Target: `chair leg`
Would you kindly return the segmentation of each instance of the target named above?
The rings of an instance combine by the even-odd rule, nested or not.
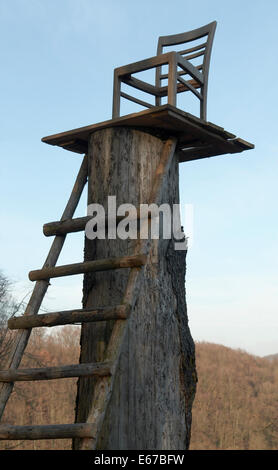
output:
[[[114,77],[113,96],[113,102],[112,115],[112,119],[114,119],[120,116],[120,99],[121,85],[121,81],[115,69],[114,73]]]
[[[156,106],[160,106],[161,104],[161,97],[160,96],[156,96],[155,99],[155,104]]]
[[[207,90],[205,86],[201,89],[202,98],[200,100],[200,118],[204,120],[208,119],[207,118]]]
[[[176,103],[177,85],[177,60],[176,56],[173,55],[169,61],[168,80],[168,104],[170,104],[176,107]]]
[[[157,66],[159,67],[156,67],[155,76],[155,86],[158,88],[156,89],[160,89],[162,80],[161,81],[160,77],[162,70],[161,66]],[[161,96],[157,95],[156,97],[155,95],[155,106],[161,106]]]

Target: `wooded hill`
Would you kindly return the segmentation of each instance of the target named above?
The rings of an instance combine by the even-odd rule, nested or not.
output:
[[[197,394],[194,402],[191,449],[278,449],[278,362],[256,357],[239,350],[234,350],[220,345],[207,343],[196,343],[198,379]],[[76,379],[61,379],[43,382],[17,382],[5,412],[3,422],[20,425],[27,424],[49,424],[74,422]],[[55,333],[49,334],[43,329],[33,330],[21,367],[33,367],[50,366],[77,363],[79,356],[79,326],[56,327]],[[48,440],[46,441],[5,441],[0,443],[0,449],[71,449],[71,440]]]

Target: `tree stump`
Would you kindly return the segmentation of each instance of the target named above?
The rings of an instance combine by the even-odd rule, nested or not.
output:
[[[152,240],[150,261],[146,267],[139,297],[130,318],[112,394],[103,425],[97,444],[97,449],[172,450],[188,449],[190,439],[191,412],[196,386],[195,349],[188,325],[185,296],[185,251],[174,251],[174,240]],[[88,147],[89,173],[88,188],[88,203],[100,203],[107,211],[107,196],[117,196],[117,204],[130,203],[137,207],[142,203],[148,203],[155,171],[160,159],[163,146],[163,139],[142,131],[125,127],[115,127],[96,131],[91,135]],[[85,274],[83,288],[83,309],[120,304],[125,290],[129,269]],[[113,325],[111,321],[82,324],[80,362],[102,362]],[[85,238],[85,261],[116,256],[132,255],[136,240],[126,239],[89,240]],[[76,406],[76,422],[86,422],[93,404],[92,399],[96,378],[79,378]],[[179,204],[179,160],[175,153],[163,190],[162,203]],[[74,439],[73,449],[80,449],[80,440]]]

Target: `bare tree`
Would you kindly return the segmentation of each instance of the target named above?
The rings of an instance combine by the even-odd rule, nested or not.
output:
[[[8,319],[15,315],[16,313],[20,312],[24,304],[24,300],[20,302],[16,301],[11,292],[11,282],[4,274],[0,272],[0,368],[3,368],[5,363],[5,359],[11,347],[14,336],[14,332],[8,330],[7,325]]]

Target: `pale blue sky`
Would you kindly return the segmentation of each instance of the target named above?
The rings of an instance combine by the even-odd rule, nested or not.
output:
[[[278,5],[275,0],[262,1],[252,0],[227,2],[220,0],[178,1],[142,1],[46,0],[0,0],[0,28],[1,92],[0,96],[1,208],[1,270],[16,282],[16,293],[19,297],[34,286],[28,280],[28,271],[41,267],[50,245],[50,240],[41,235],[44,222],[59,220],[81,161],[81,156],[41,143],[42,136],[109,119],[111,115],[113,68],[154,55],[158,36],[182,32],[198,27],[214,20],[218,22],[213,49],[209,82],[208,119],[256,145],[256,149],[242,154],[205,159],[180,165],[181,202],[194,204],[194,243],[188,255],[187,296],[190,324],[194,339],[212,341],[243,349],[261,355],[278,352],[277,287],[277,150],[277,35]],[[80,307],[81,291],[81,276],[54,281],[44,305],[48,309]],[[68,238],[65,252],[58,264],[81,261],[83,253],[82,235],[73,235]],[[78,214],[84,215],[86,202],[84,197]]]

